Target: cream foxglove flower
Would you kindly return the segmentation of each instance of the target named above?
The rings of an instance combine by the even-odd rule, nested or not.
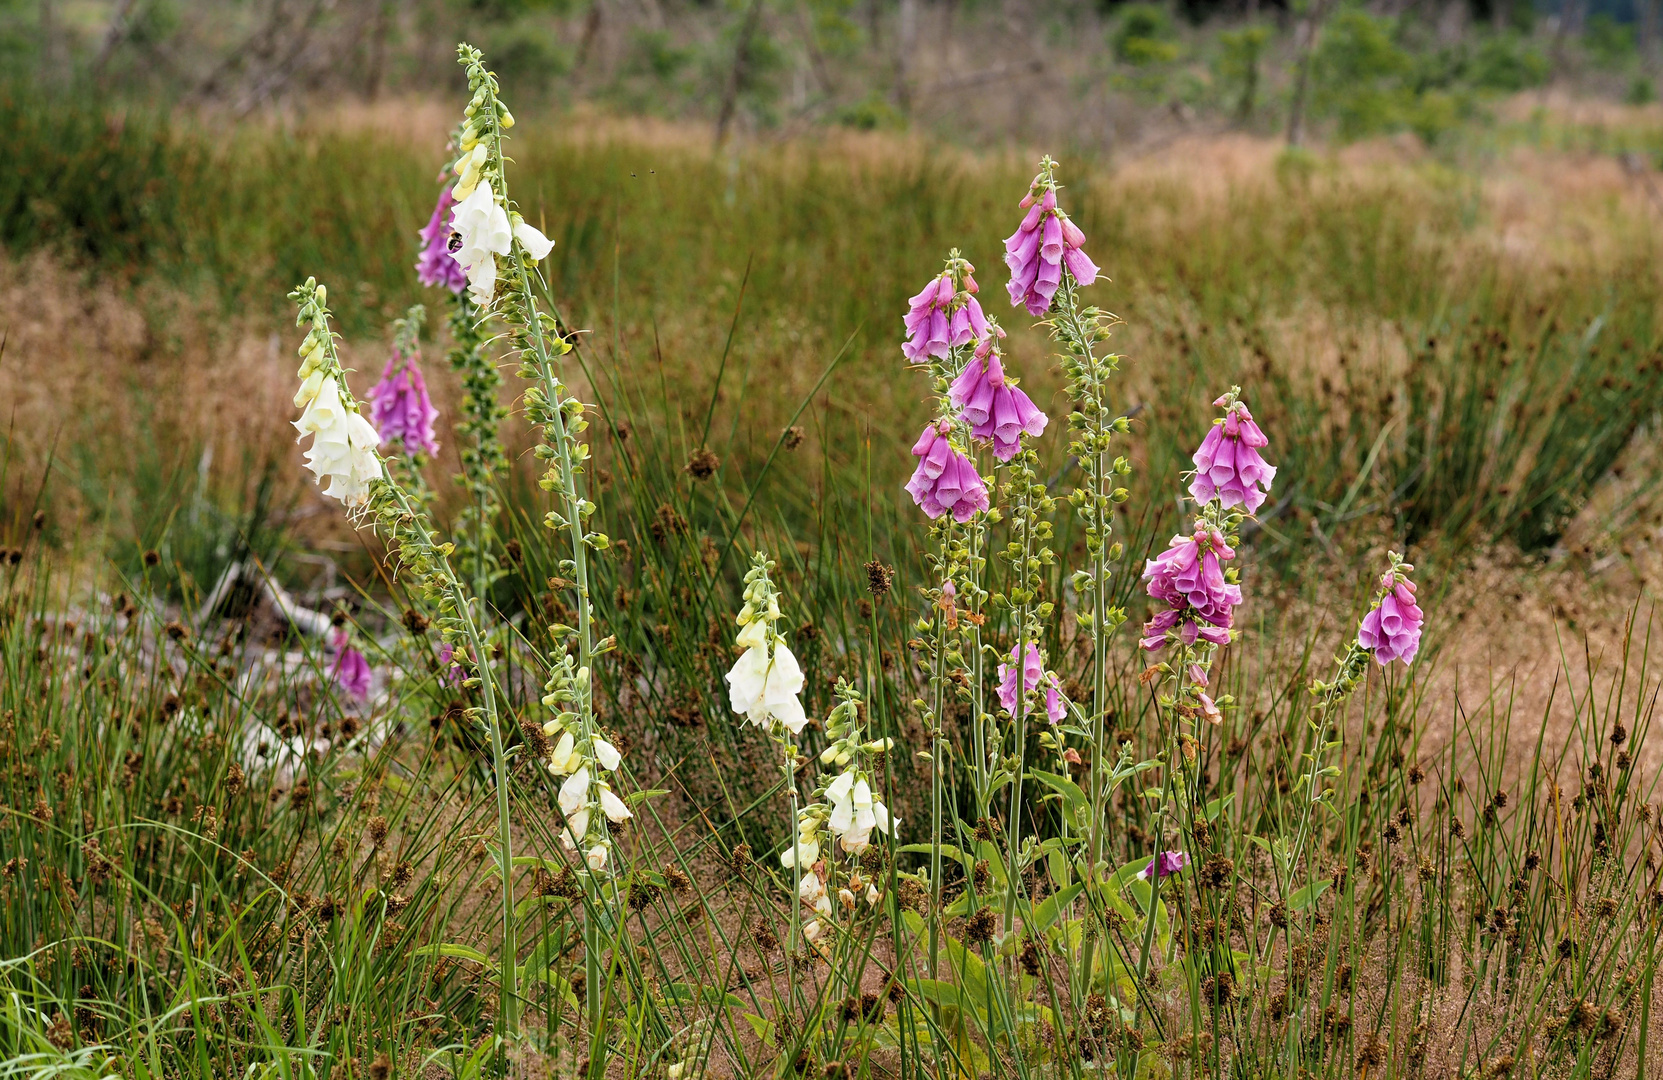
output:
[[[600,871],[606,866],[607,858],[607,850],[605,846],[597,844],[589,849],[586,855],[587,866],[592,871]]]
[[[481,170],[487,158],[487,148],[482,144],[477,142],[455,163],[454,170],[458,177],[452,197],[459,200],[466,198],[475,191],[481,177]]]
[[[833,809],[827,824],[829,829],[838,836],[843,849],[851,854],[861,852],[869,843],[872,830],[876,827],[887,834],[889,830],[889,815],[886,807],[875,798],[866,779],[857,779],[853,769],[841,775],[828,786],[825,796],[833,802]]]
[[[782,867],[789,869],[794,868],[800,861],[802,865],[807,866],[811,865],[819,859],[820,851],[818,841],[813,839],[804,841],[799,838],[799,843],[792,849],[788,850],[781,854],[780,859]]]
[[[799,825],[797,840],[795,846],[780,855],[780,864],[788,870],[799,865],[806,868],[818,861],[820,854],[820,846],[816,835],[818,826],[814,818],[805,818]]]
[[[508,217],[488,184],[480,184],[455,206],[452,221],[453,236],[450,242],[452,256],[464,269],[468,277],[471,300],[483,307],[488,307],[493,301],[497,274],[495,256],[509,254],[512,234]]]
[[[513,235],[535,262],[545,258],[555,243],[546,237],[541,231],[522,220],[517,220],[513,226]]]
[[[869,884],[866,891],[865,898],[870,905],[876,906],[879,902],[881,895],[875,884]]]
[[[581,809],[567,816],[567,822],[560,834],[560,838],[564,847],[569,851],[577,851],[587,834],[589,813],[588,809]]]
[[[321,390],[325,377],[324,372],[320,369],[311,372],[304,380],[294,399],[295,408],[306,410],[316,398]]]
[[[599,800],[602,811],[611,822],[620,823],[631,818],[633,814],[621,798],[613,792],[609,786],[602,783],[599,787]]]
[[[813,920],[804,926],[803,931],[803,935],[806,941],[812,943],[822,936],[824,928],[819,920]]]
[[[587,805],[590,780],[589,772],[586,766],[580,768],[565,781],[560,790],[558,798],[559,808],[569,817]]]
[[[360,506],[367,500],[369,484],[383,475],[380,461],[374,452],[381,440],[373,428],[359,413],[348,408],[341,399],[337,380],[332,375],[319,381],[299,420],[293,422],[302,440],[310,433],[314,441],[305,456],[306,466],[321,484],[328,479],[324,494],[337,499],[350,507]]]
[[[621,753],[610,743],[604,739],[596,738],[593,745],[596,758],[601,767],[609,771],[616,771],[621,761]]]
[[[752,723],[765,728],[771,720],[779,720],[793,735],[799,734],[808,721],[797,695],[804,686],[804,676],[797,661],[787,646],[782,642],[775,645],[773,658],[769,657],[765,646],[753,646],[741,655],[725,678],[730,685],[730,703],[734,712],[745,714]]]
[[[766,622],[755,620],[746,624],[736,637],[736,645],[741,648],[748,649],[765,647],[768,639]]]
[[[581,763],[581,759],[574,751],[575,739],[570,731],[563,733],[549,754],[548,767],[552,774],[561,775],[571,773],[576,766]]]

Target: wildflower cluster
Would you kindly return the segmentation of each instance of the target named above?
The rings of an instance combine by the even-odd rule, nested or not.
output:
[[[600,817],[619,825],[634,815],[605,774],[617,772],[623,757],[613,744],[598,734],[585,733],[573,705],[580,705],[588,678],[566,681],[558,671],[550,681],[543,703],[558,714],[542,726],[551,746],[544,763],[550,774],[565,777],[558,792],[558,805],[566,821],[559,835],[567,851],[583,852],[585,867],[592,872],[604,871],[609,865],[610,840],[603,829],[598,827]],[[592,817],[597,827],[591,831]]]
[[[1269,491],[1277,470],[1264,461],[1258,451],[1268,445],[1268,440],[1239,396],[1239,387],[1213,402],[1225,410],[1225,415],[1216,421],[1192,458],[1196,470],[1189,491],[1199,505],[1216,500],[1225,508],[1245,506],[1247,513],[1256,513]]]
[[[1020,388],[1018,381],[1005,376],[999,340],[1004,335],[995,328],[979,340],[971,360],[950,387],[949,401],[960,410],[959,419],[970,426],[970,435],[974,439],[991,441],[995,459],[1008,462],[1017,452],[1021,435],[1037,438],[1044,433],[1048,419]]]
[[[1258,453],[1268,442],[1243,403],[1237,386],[1213,403],[1224,410],[1192,458],[1197,468],[1189,490],[1200,506],[1190,534],[1174,536],[1168,548],[1145,565],[1146,592],[1158,606],[1143,630],[1142,647],[1154,653],[1173,643],[1180,647],[1177,661],[1164,667],[1174,674],[1173,706],[1184,716],[1201,715],[1215,724],[1223,718],[1218,704],[1207,691],[1213,651],[1231,641],[1235,609],[1243,600],[1237,569],[1224,565],[1235,559],[1234,535],[1244,517],[1263,503],[1276,472]]]
[[[1424,615],[1415,599],[1415,586],[1408,576],[1414,568],[1394,552],[1388,554],[1391,565],[1381,579],[1372,608],[1361,623],[1358,638],[1360,646],[1372,653],[1378,665],[1384,667],[1395,659],[1410,665],[1418,651]]]

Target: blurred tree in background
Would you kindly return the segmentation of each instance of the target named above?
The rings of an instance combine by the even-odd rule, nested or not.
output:
[[[587,104],[607,111],[710,124],[716,144],[737,133],[793,133],[825,123],[861,129],[915,127],[970,144],[1033,142],[1106,151],[1186,128],[1286,130],[1295,142],[1308,124],[1322,137],[1349,139],[1407,130],[1433,142],[1452,126],[1481,115],[1496,98],[1554,82],[1639,104],[1651,99],[1658,56],[1657,0],[936,0],[78,0],[0,0],[0,63],[15,92],[81,90],[105,100],[213,107],[239,117],[260,109],[341,106],[425,93],[455,84],[454,44],[464,39],[483,47],[516,99],[541,106]]]

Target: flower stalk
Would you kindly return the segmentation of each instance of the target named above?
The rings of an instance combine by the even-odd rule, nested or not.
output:
[[[514,118],[499,97],[499,85],[477,49],[462,43],[457,52],[471,91],[457,145],[455,206],[450,251],[467,272],[469,299],[480,307],[480,319],[495,310],[509,326],[509,343],[520,361],[519,374],[531,384],[522,395],[528,420],[542,430],[535,457],[549,464],[539,486],[553,494],[556,508],[546,514],[545,525],[566,534],[570,550],[559,566],[578,612],[576,627],[554,624],[549,630],[561,649],[550,676],[548,697],[582,758],[561,791],[568,835],[582,855],[578,863],[588,911],[585,922],[586,1008],[593,1061],[604,1067],[604,996],[599,964],[604,940],[597,913],[602,905],[617,906],[620,898],[606,821],[618,815],[603,801],[604,786],[593,781],[603,767],[592,683],[596,658],[613,646],[612,640],[596,642],[590,587],[590,556],[609,548],[609,537],[588,527],[597,506],[585,497],[583,475],[590,449],[579,437],[586,427],[583,404],[567,391],[554,362],[572,349],[553,317],[539,310],[534,287],[537,265],[553,245],[517,212],[507,189],[503,143]]]

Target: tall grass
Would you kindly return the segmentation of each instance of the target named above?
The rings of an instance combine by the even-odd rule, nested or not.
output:
[[[1311,526],[1340,544],[1388,503],[1403,506],[1409,536],[1464,545],[1502,535],[1529,549],[1548,548],[1643,421],[1660,380],[1656,258],[1648,234],[1618,213],[1590,222],[1602,238],[1593,250],[1557,255],[1544,235],[1538,264],[1495,242],[1481,184],[1436,164],[1362,171],[1292,159],[1273,177],[1246,171],[1214,192],[1158,174],[1075,167],[1071,199],[1122,290],[1136,370],[1125,408],[1138,407],[1147,476],[1166,485],[1186,452],[1170,434],[1200,421],[1198,387],[1268,379],[1278,390],[1268,419],[1288,435],[1299,487],[1271,525],[1292,549],[1314,542]],[[754,475],[786,420],[846,340],[850,344],[829,387],[836,411],[807,414],[814,441],[844,473],[864,471],[866,441],[923,419],[894,385],[896,312],[950,246],[993,269],[1009,194],[1022,182],[1019,162],[935,154],[913,144],[760,147],[718,159],[673,141],[532,131],[515,142],[523,206],[558,243],[546,271],[564,317],[594,330],[595,392],[626,395],[641,424],[672,434],[672,455],[689,453],[707,439],[727,463],[722,479]],[[428,215],[437,153],[359,131],[217,126],[13,96],[0,103],[0,151],[24,164],[0,185],[0,239],[14,252],[45,243],[81,256],[93,272],[217,293],[230,311],[267,313],[277,289],[327,264],[354,302],[342,311],[349,334],[371,333],[419,298],[410,273],[416,229]],[[904,475],[895,437],[870,456],[872,484],[893,491]],[[1022,329],[1013,349],[1034,358],[1038,340]],[[1049,375],[1034,377],[1042,398],[1059,388]]]

